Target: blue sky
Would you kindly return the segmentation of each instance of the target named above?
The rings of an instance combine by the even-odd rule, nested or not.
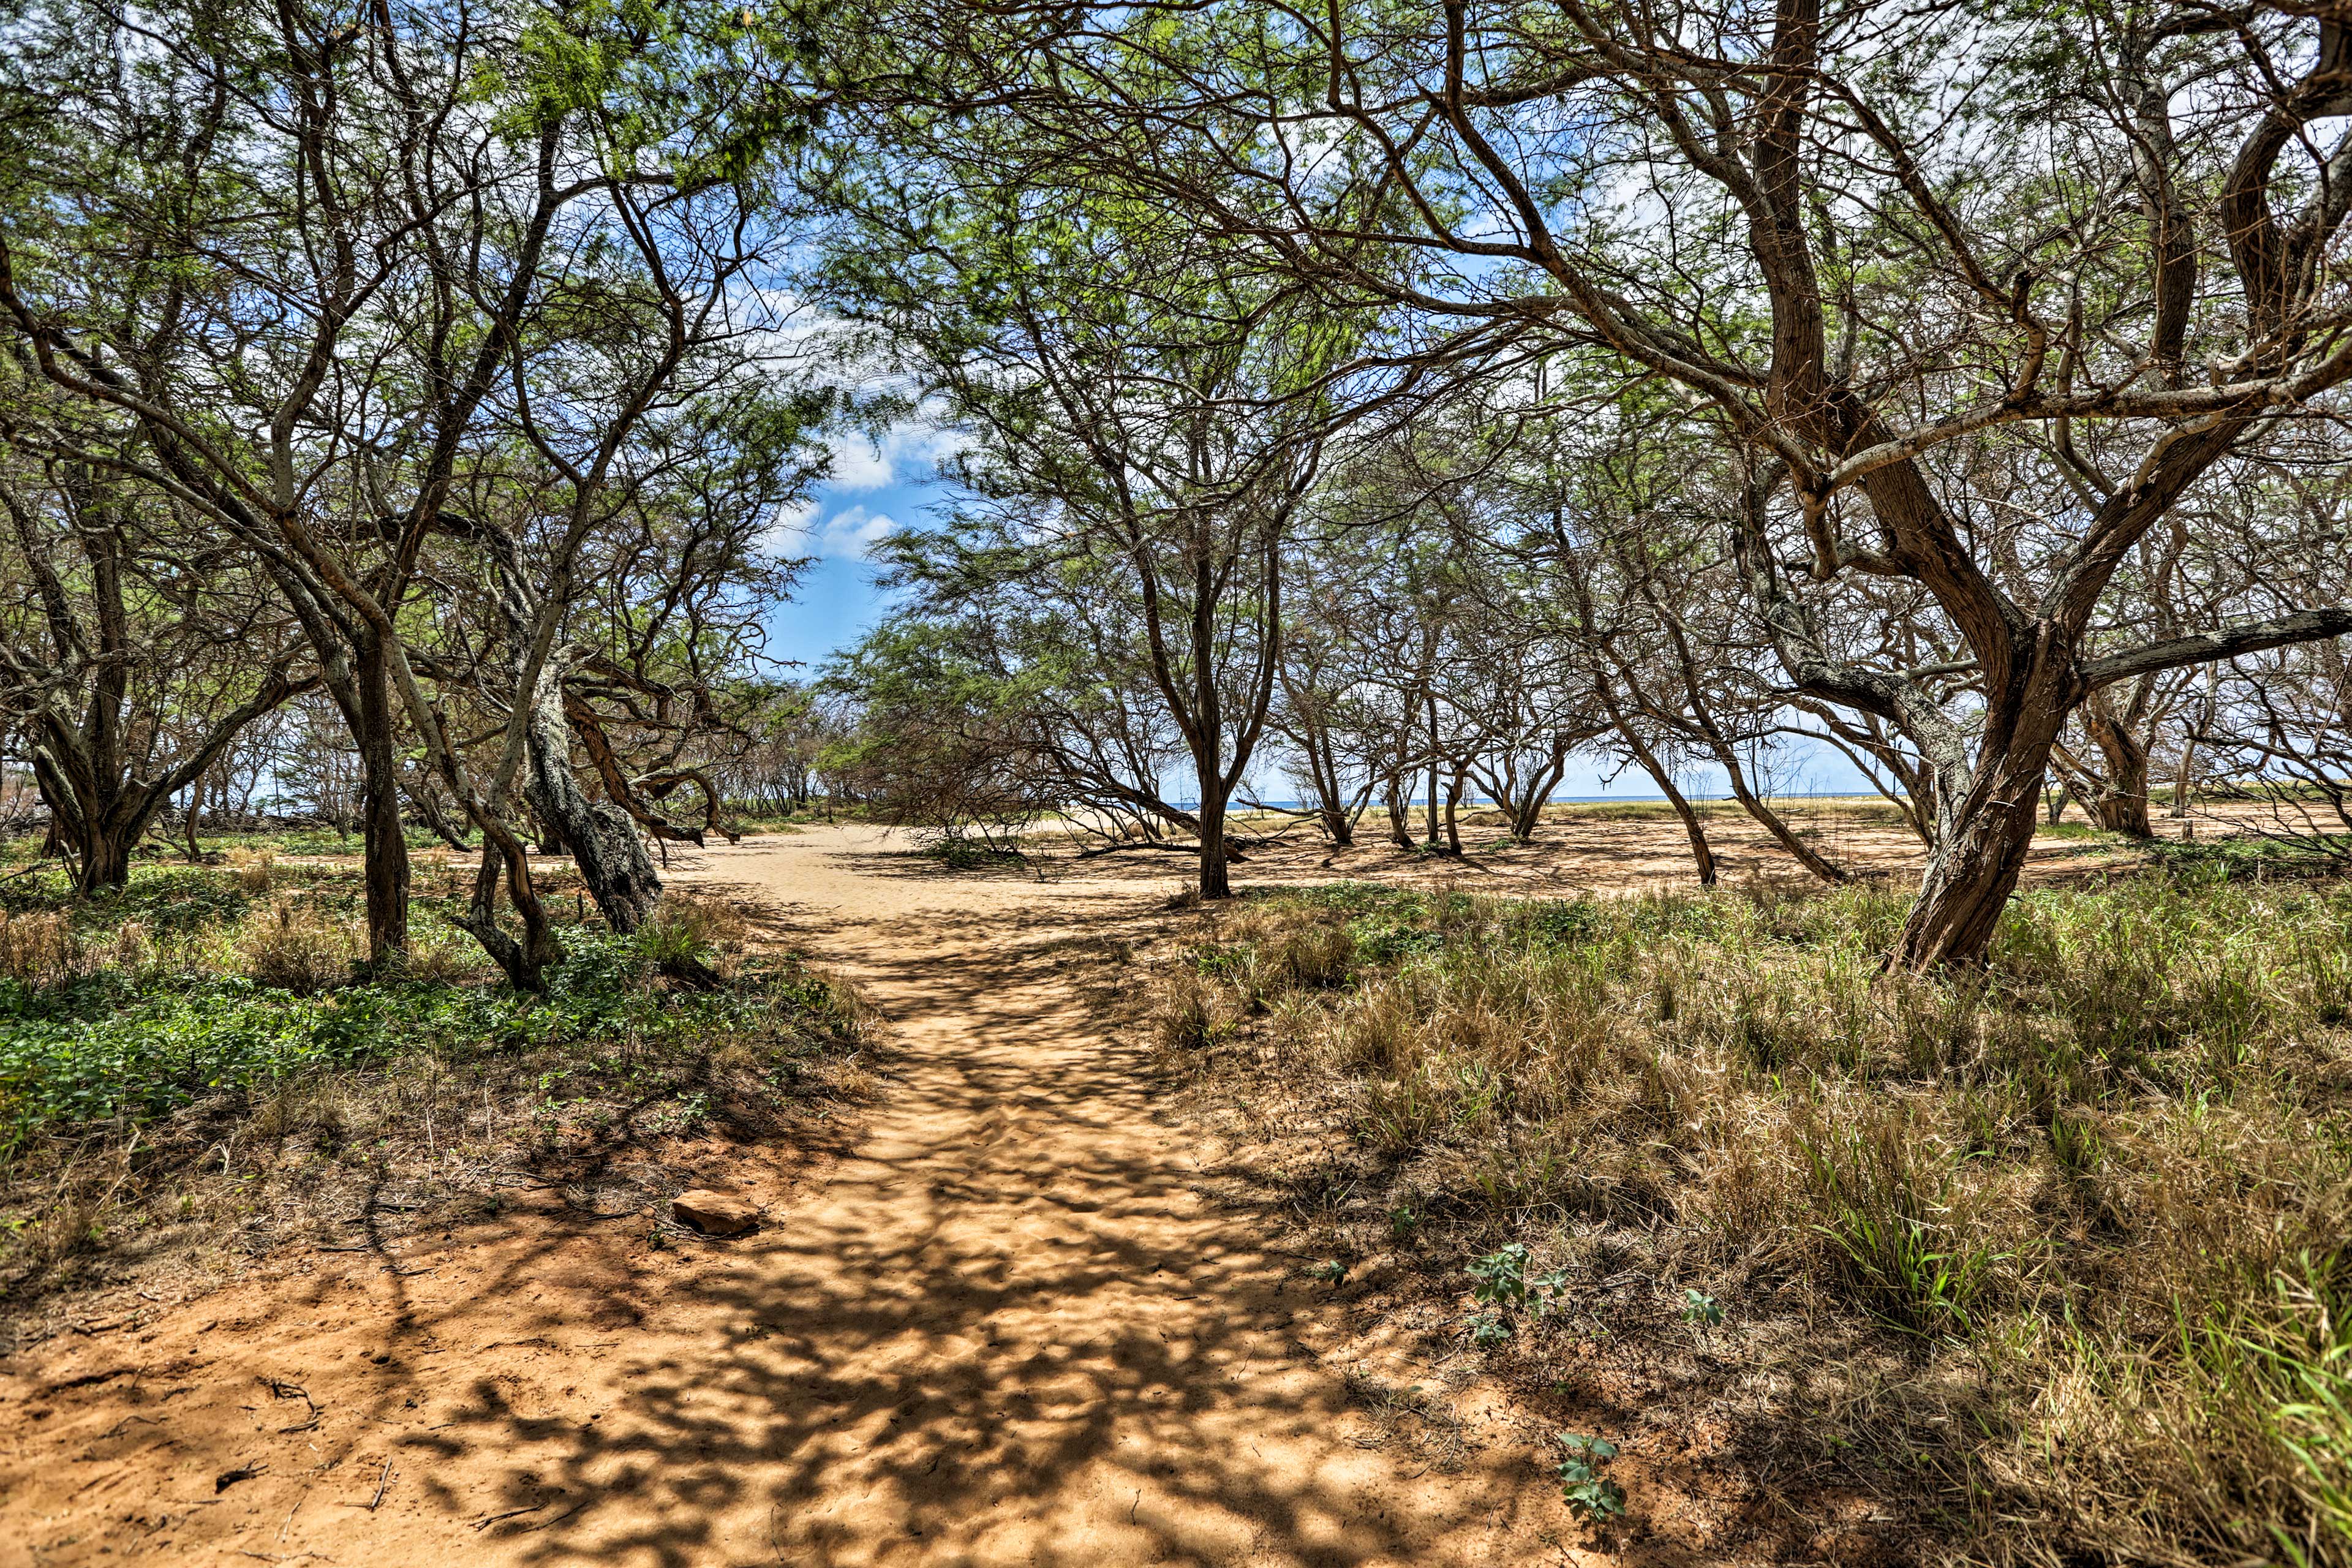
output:
[[[940,436],[917,426],[901,426],[878,442],[851,432],[834,443],[833,478],[818,489],[809,506],[780,524],[780,548],[815,558],[793,601],[776,606],[768,616],[771,656],[806,667],[793,673],[805,678],[829,654],[850,646],[880,621],[888,609],[889,595],[875,585],[875,569],[866,558],[866,549],[895,525],[920,522],[945,492],[934,476],[945,444]]]
[[[782,549],[816,557],[793,601],[776,606],[769,617],[770,654],[804,666],[793,673],[804,678],[831,653],[853,645],[887,614],[890,596],[875,584],[875,570],[865,550],[895,525],[922,521],[947,493],[936,476],[939,459],[952,443],[937,432],[908,425],[892,430],[878,443],[861,435],[846,434],[835,443],[833,476],[800,513],[781,521]],[[1807,747],[1784,752],[1776,788],[1787,794],[1865,793],[1870,786],[1848,761],[1827,748]],[[1659,798],[1654,784],[1636,768],[1617,772],[1603,761],[1580,757],[1572,761],[1559,794],[1572,797]],[[1696,795],[1719,795],[1727,793],[1719,769],[1697,769],[1681,786]],[[1261,784],[1269,797],[1288,795],[1269,769]]]

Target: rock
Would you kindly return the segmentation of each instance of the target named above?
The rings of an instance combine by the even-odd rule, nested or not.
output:
[[[757,1227],[761,1215],[759,1208],[741,1199],[708,1189],[695,1189],[680,1194],[673,1202],[673,1214],[681,1222],[708,1235],[734,1237]]]

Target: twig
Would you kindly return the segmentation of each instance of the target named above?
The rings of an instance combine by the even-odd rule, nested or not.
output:
[[[488,1517],[474,1523],[472,1527],[477,1532],[493,1523],[537,1511],[547,1506],[543,1503],[514,1510]]]
[[[368,1507],[369,1511],[373,1511],[381,1503],[385,1494],[393,1470],[391,1461],[387,1458],[383,1465],[377,1489]]]
[[[584,1499],[563,1513],[525,1527],[527,1531],[549,1528],[566,1520],[582,1511],[588,1504],[588,1500]]]

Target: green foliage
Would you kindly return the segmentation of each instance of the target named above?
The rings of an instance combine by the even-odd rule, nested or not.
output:
[[[668,990],[653,976],[676,957],[662,942],[559,927],[564,955],[544,996],[530,996],[500,986],[401,981],[348,985],[319,995],[301,995],[240,976],[197,973],[100,973],[50,989],[0,980],[0,1151],[37,1132],[112,1120],[159,1117],[213,1094],[257,1094],[306,1073],[378,1063],[420,1050],[457,1061],[476,1054],[626,1038],[656,1045],[742,1033],[816,1035],[846,1027],[848,1020],[831,987],[793,966],[759,970],[726,989]],[[687,952],[708,951],[687,938]]]
[[[1017,848],[996,845],[962,833],[945,836],[924,847],[922,853],[954,870],[1023,869],[1027,864],[1027,857]]]
[[[41,873],[0,880],[0,910],[10,914],[61,910],[80,931],[111,929],[135,919],[155,936],[192,934],[237,921],[251,907],[251,896],[215,870],[200,867],[134,865],[129,884],[83,900],[72,900],[69,880],[62,868],[45,868]]]
[[[1565,1454],[1557,1469],[1570,1512],[1588,1521],[1604,1522],[1623,1513],[1627,1500],[1622,1486],[1602,1477],[1601,1468],[1619,1453],[1614,1445],[1598,1436],[1565,1432],[1555,1435]]]
[[[1565,1308],[1568,1274],[1563,1269],[1530,1277],[1531,1256],[1526,1245],[1514,1241],[1465,1265],[1465,1272],[1472,1281],[1473,1299],[1491,1310],[1470,1319],[1468,1327],[1472,1343],[1488,1348],[1511,1339],[1523,1315],[1538,1322]]]

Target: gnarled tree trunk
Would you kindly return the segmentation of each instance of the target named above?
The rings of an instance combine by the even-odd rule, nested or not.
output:
[[[1948,965],[1979,966],[2026,860],[2037,822],[2041,793],[2053,751],[2076,693],[2072,649],[2044,637],[2007,691],[1995,693],[1971,766],[1958,738],[1944,741],[1945,754],[1934,757],[1943,813],[1939,833],[1917,896],[1889,956],[1889,965],[1917,971]]]
[[[2154,837],[2148,809],[2149,759],[2147,749],[2128,722],[2116,716],[2098,694],[2082,707],[2084,724],[2107,765],[2099,792],[2087,804],[2102,828],[2142,839]]]
[[[662,889],[659,875],[632,817],[610,802],[591,802],[579,787],[571,764],[572,732],[563,710],[561,674],[551,663],[541,670],[528,721],[526,798],[541,822],[551,827],[572,855],[609,927],[618,933],[635,931],[658,901]]]

